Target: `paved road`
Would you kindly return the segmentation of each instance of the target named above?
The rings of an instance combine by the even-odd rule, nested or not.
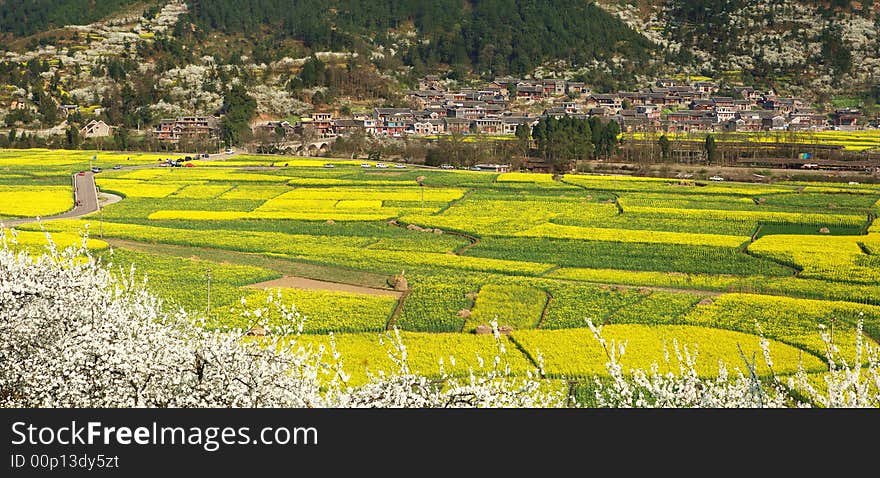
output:
[[[94,178],[94,174],[90,171],[86,171],[85,175],[81,176],[77,173],[72,176],[74,188],[75,204],[74,208],[62,214],[40,218],[40,220],[45,221],[57,219],[68,219],[77,218],[99,210],[98,197]],[[0,224],[9,227],[27,223],[37,222],[39,218],[22,218],[11,220],[0,220]]]

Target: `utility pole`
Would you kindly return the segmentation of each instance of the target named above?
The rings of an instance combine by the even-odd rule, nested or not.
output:
[[[830,318],[830,341],[832,348],[834,345],[834,329],[835,317]]]
[[[425,176],[424,176],[419,175],[416,179],[416,180],[420,187],[421,195],[421,200],[420,209],[423,209],[424,205],[424,184]]]
[[[209,319],[211,315],[211,293],[210,295],[211,289],[211,270],[209,267],[207,270],[207,314]]]

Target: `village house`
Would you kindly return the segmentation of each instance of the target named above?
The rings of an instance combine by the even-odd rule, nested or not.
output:
[[[714,101],[710,99],[694,99],[689,105],[689,110],[702,111],[713,111],[715,107]]]
[[[333,118],[332,117],[332,113],[316,113],[318,112],[310,114],[310,124],[321,137],[333,136],[334,134],[332,127]]]
[[[739,111],[736,115],[732,123],[728,123],[726,130],[731,131],[737,131],[754,132],[761,131],[763,127],[763,118],[759,111]]]
[[[416,109],[424,109],[430,105],[439,104],[444,100],[444,94],[442,91],[434,90],[421,90],[408,92],[406,96],[411,105]]]
[[[576,98],[580,98],[591,93],[590,89],[582,82],[572,82],[570,81],[565,83],[565,94],[569,95]]]
[[[294,125],[292,125],[287,121],[271,121],[256,125],[253,129],[255,134],[277,135],[281,132],[281,137],[292,137],[296,132]]]
[[[523,100],[536,101],[542,99],[544,96],[544,90],[543,86],[533,86],[520,83],[516,88],[516,98]]]
[[[542,82],[545,97],[546,96],[561,96],[565,94],[565,80],[549,79],[544,79]]]
[[[642,115],[652,123],[659,122],[661,115],[661,108],[656,105],[641,105],[634,108],[636,113]]]
[[[553,108],[546,109],[542,112],[542,116],[556,119],[560,119],[570,114],[562,107],[551,107]]]
[[[846,108],[844,109],[838,109],[832,113],[832,124],[837,127],[853,128],[857,126],[861,125],[863,115],[858,109],[850,108]]]
[[[474,120],[475,129],[477,133],[486,134],[499,134],[503,133],[503,121],[499,118],[483,118]]]
[[[446,132],[451,133],[466,133],[470,132],[471,120],[466,119],[462,118],[452,118],[448,117],[443,119]]]
[[[108,137],[112,135],[114,128],[108,125],[102,120],[92,120],[79,130],[80,134],[83,138],[93,138]]]
[[[59,107],[59,111],[64,118],[68,117],[72,114],[78,113],[80,109],[79,105],[71,104],[64,104]]]
[[[447,108],[446,116],[450,118],[454,118],[477,119],[485,116],[484,104],[474,104],[474,102],[468,102],[467,106],[463,104],[460,106]]]
[[[762,119],[762,130],[783,130],[787,127],[786,116],[780,112],[764,110],[760,110],[755,113]]]
[[[688,110],[679,110],[671,112],[667,114],[667,120],[680,122],[689,121],[701,121],[707,119],[711,119],[713,115],[712,111],[708,109],[690,109]]]
[[[679,87],[686,86],[682,81],[669,78],[662,78],[655,81],[656,86],[660,87],[665,88]]]
[[[812,109],[800,109],[789,114],[788,119],[788,128],[791,130],[813,130],[824,129],[826,123],[825,116],[817,114]]]
[[[427,75],[419,80],[419,90],[442,90],[442,85],[438,76],[434,75]]]
[[[507,116],[501,118],[502,122],[502,134],[515,134],[518,126],[523,125],[527,126],[531,132],[532,126],[537,123],[537,118],[517,116]]]
[[[374,108],[373,117],[376,121],[381,123],[390,120],[400,121],[404,119],[413,119],[413,111],[408,108]]]
[[[617,114],[622,108],[622,98],[617,94],[595,94],[591,96],[594,99],[597,106],[609,110],[611,114]]]
[[[484,171],[503,173],[510,171],[510,164],[477,164],[472,167],[477,170]]]
[[[699,81],[693,83],[693,87],[696,92],[703,97],[708,98],[713,94],[718,91],[718,86],[716,83],[708,81]]]
[[[162,119],[153,131],[159,141],[170,143],[177,143],[183,139],[209,139],[219,137],[220,130],[218,118],[213,116],[186,116],[173,119]]]
[[[716,123],[724,123],[735,118],[737,113],[736,109],[732,104],[729,106],[716,106],[714,110]]]
[[[359,131],[366,131],[363,119],[337,119],[333,121],[333,129],[335,134],[340,135],[344,135]]]

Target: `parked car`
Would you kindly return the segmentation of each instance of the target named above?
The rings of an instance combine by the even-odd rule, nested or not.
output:
[[[84,171],[79,171],[78,176],[85,176],[86,174],[86,172]]]
[[[204,158],[209,158],[209,154],[207,153],[205,153],[201,156]]]
[[[92,167],[91,170],[94,173],[99,173],[103,170],[99,167]]]
[[[448,164],[443,164],[439,167],[442,169],[454,169],[454,167],[452,165]]]
[[[378,168],[387,168],[388,166],[387,164],[381,163],[377,163],[376,166]]]
[[[400,169],[406,168],[406,166],[402,164],[395,164],[394,167]]]
[[[709,180],[714,181],[724,181],[724,178],[720,176],[716,175],[708,178]]]
[[[192,163],[186,163],[184,166],[189,168],[194,167],[196,166]]]
[[[361,166],[363,168],[369,168],[372,166],[368,163],[362,163]]]
[[[115,165],[111,168],[114,170],[120,170],[122,168],[121,165]]]
[[[331,164],[332,163],[327,163],[322,166],[325,168],[335,168],[335,165]]]

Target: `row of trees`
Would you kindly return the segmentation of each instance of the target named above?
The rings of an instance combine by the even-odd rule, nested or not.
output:
[[[562,171],[568,169],[571,162],[579,160],[592,159],[603,157],[608,159],[616,151],[620,129],[619,124],[615,121],[609,121],[596,117],[584,119],[567,116],[560,119],[552,118],[541,118],[531,131],[531,136],[535,144],[538,155],[553,165],[555,169]],[[517,135],[522,145],[527,133],[528,126],[523,125],[517,128]]]

